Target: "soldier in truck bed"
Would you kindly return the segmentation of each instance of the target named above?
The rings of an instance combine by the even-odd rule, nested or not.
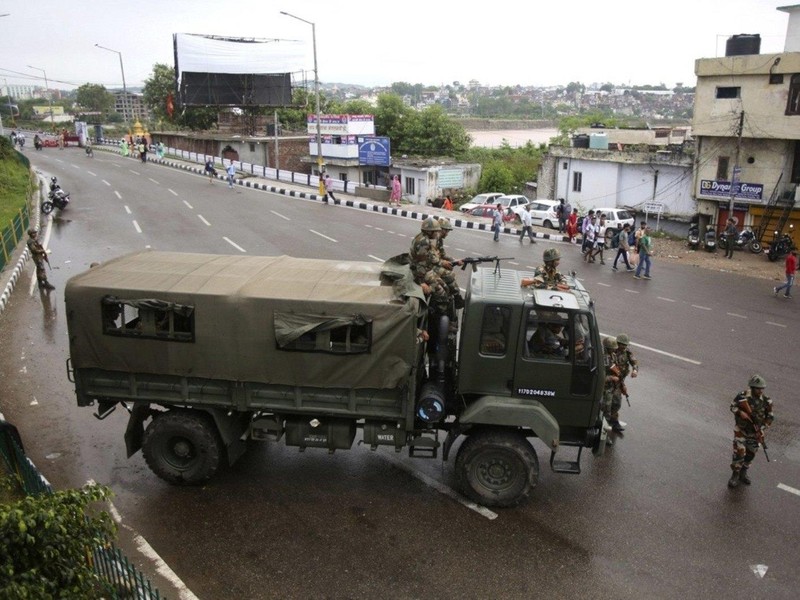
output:
[[[437,246],[437,239],[441,231],[441,227],[437,219],[433,217],[429,217],[422,222],[421,231],[412,241],[409,253],[410,264],[415,282],[421,286],[426,296],[430,296],[430,305],[443,314],[447,311],[449,303],[448,287],[436,270],[443,267]]]

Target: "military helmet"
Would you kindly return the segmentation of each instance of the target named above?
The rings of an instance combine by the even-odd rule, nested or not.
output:
[[[603,339],[603,344],[604,348],[612,350],[617,349],[618,345],[616,340],[615,339],[610,337],[607,337]]]
[[[36,235],[38,232],[38,230],[34,228],[30,228],[27,233],[28,233],[29,236]]]
[[[427,232],[431,231],[436,232],[442,229],[438,221],[435,217],[428,217],[422,222],[421,229],[423,232]]]
[[[543,256],[543,260],[546,262],[550,262],[555,260],[559,260],[561,257],[559,250],[555,248],[549,248],[544,251]]]
[[[749,387],[762,389],[766,387],[766,383],[765,379],[761,376],[755,373],[750,379],[748,383]]]
[[[442,230],[446,231],[450,231],[454,228],[453,227],[449,219],[443,217],[438,219],[438,221]]]
[[[623,333],[619,334],[616,338],[616,342],[619,344],[625,345],[629,345],[630,343],[630,338],[627,334]]]

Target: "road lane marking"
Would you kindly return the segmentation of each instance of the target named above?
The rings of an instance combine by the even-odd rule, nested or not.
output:
[[[96,176],[94,177],[98,176],[93,172],[87,170],[88,171],[86,172],[92,176]]]
[[[110,186],[111,184],[107,181],[103,179],[102,181],[105,185]]]
[[[76,169],[80,169],[80,167],[74,164],[71,165],[71,166]]]
[[[748,317],[744,315],[742,315],[735,313],[727,312],[726,314],[730,316],[745,319],[749,318]]]
[[[183,202],[189,209],[193,209],[193,207],[190,203],[185,200],[183,200]]]
[[[148,179],[152,182],[157,185],[159,185],[161,184],[157,181],[153,179],[148,177]]]
[[[168,191],[174,195],[174,196],[178,196],[178,193],[173,190],[169,188],[168,187]]]
[[[606,287],[612,287],[611,284],[609,284],[601,282],[596,282],[596,285]]]
[[[781,483],[777,485],[777,488],[799,496],[800,496],[800,490],[786,485]]]
[[[132,212],[130,208],[126,205],[125,204],[124,208],[127,213],[128,214],[132,214]]]
[[[270,212],[278,217],[288,221],[292,220],[286,216],[279,213],[275,211],[271,210],[270,211]]]
[[[776,323],[777,322],[766,321],[766,324],[783,328],[784,328],[788,327],[784,324]]]
[[[413,468],[391,455],[382,453],[374,454],[421,481],[438,492],[458,502],[467,508],[476,512],[487,519],[492,520],[497,518],[498,514],[483,506],[477,504],[463,497],[452,489],[427,475]]]
[[[379,227],[375,227],[373,228],[377,231],[384,231],[384,229]]]
[[[524,266],[526,267],[524,268],[536,271],[535,270],[537,267],[529,265]]]
[[[130,172],[136,175],[140,175],[140,173],[131,169],[129,169]]]
[[[646,350],[647,350],[669,357],[699,366],[703,364],[699,361],[671,353],[641,344],[631,342],[629,345]],[[600,335],[604,337],[616,337],[613,335],[604,333],[600,331]]]
[[[712,310],[711,308],[699,305],[696,305],[692,304],[691,307],[703,310],[707,310],[708,311]]]
[[[657,297],[657,299],[669,302],[676,302],[676,300],[670,298],[662,297]]]
[[[111,163],[114,164],[112,165],[118,168],[121,168],[121,165],[115,163]]]
[[[312,229],[310,229],[311,232],[321,237],[333,242],[338,243],[336,239],[331,238],[323,234]]]
[[[509,263],[507,264],[515,266],[519,266],[519,263],[515,262],[509,261]]]
[[[198,214],[198,218],[205,224],[208,226],[212,226],[211,225],[202,215]]]
[[[241,247],[227,237],[223,237],[223,239],[235,248],[239,250],[241,252],[246,254],[246,250]]]
[[[141,234],[142,233],[142,229],[141,228],[136,220],[133,220],[133,224],[137,232]]]
[[[118,199],[121,199],[122,198],[121,194],[117,191],[115,190],[114,192]]]
[[[639,294],[640,292],[636,290],[628,289],[627,288],[623,291],[634,294]]]
[[[402,233],[398,233],[396,234],[400,237],[407,237],[407,235]]]
[[[385,260],[380,258],[373,255],[368,255],[368,257],[373,259],[379,262],[385,262]]]

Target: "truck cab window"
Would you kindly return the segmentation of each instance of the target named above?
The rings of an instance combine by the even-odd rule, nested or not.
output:
[[[562,362],[569,360],[572,353],[570,334],[569,321],[567,313],[544,310],[532,310],[528,313],[526,329],[526,352],[527,356],[539,359],[552,360]]]
[[[490,305],[485,307],[482,324],[480,340],[480,353],[495,356],[502,356],[506,354],[509,337],[509,327],[511,311],[508,307]]]

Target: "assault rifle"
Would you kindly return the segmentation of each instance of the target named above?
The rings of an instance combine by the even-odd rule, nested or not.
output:
[[[473,272],[477,272],[477,265],[480,263],[488,263],[495,262],[495,273],[499,273],[500,260],[514,260],[514,257],[481,256],[483,257],[468,257],[460,260],[462,270],[466,269],[467,265],[471,265]]]
[[[768,462],[771,462],[767,452],[767,446],[765,442],[764,436],[760,426],[753,422],[753,426],[757,436],[757,440],[764,450],[764,454]]]

